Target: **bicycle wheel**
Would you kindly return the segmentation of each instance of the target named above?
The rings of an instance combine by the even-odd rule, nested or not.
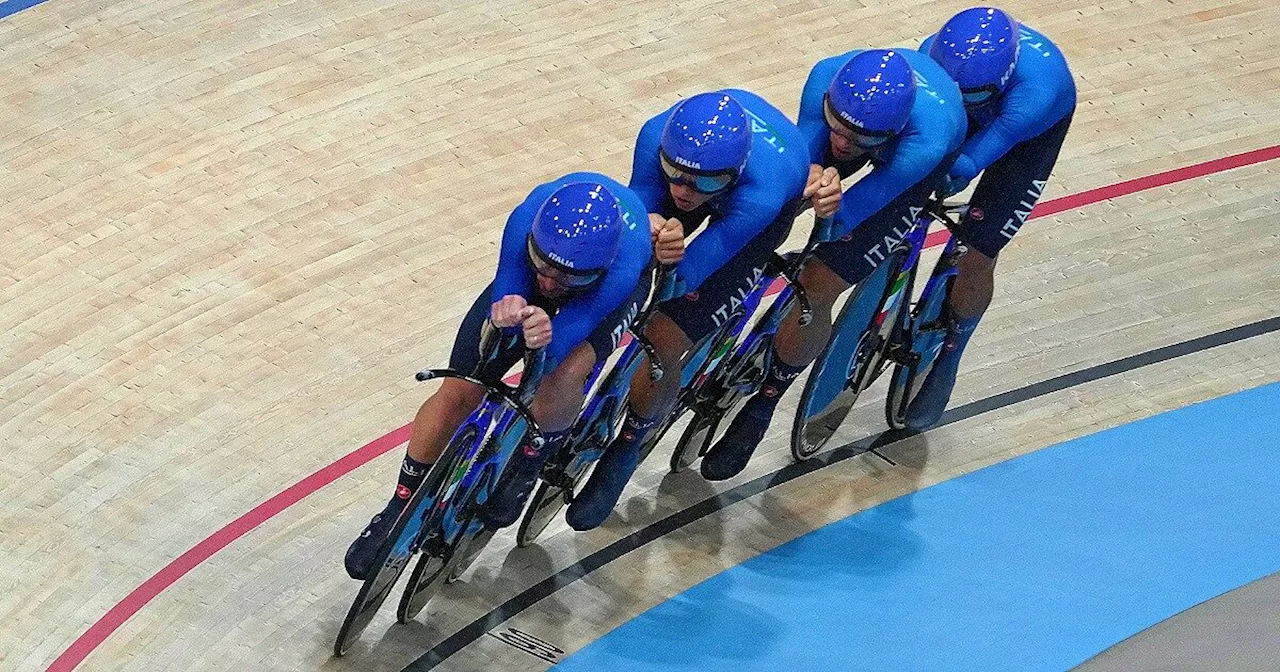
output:
[[[537,538],[550,524],[565,506],[564,490],[543,481],[535,492],[518,528],[516,538],[517,546],[523,548],[533,543]]]
[[[676,424],[688,410],[688,406],[679,400],[676,406],[662,423],[651,430],[649,436],[641,443],[638,462],[643,463],[665,436],[672,426]]]
[[[418,490],[397,519],[388,538],[380,550],[374,566],[380,567],[377,573],[366,579],[348,611],[335,642],[334,651],[336,656],[343,656],[352,642],[359,637],[386,599],[412,557],[417,551],[431,507],[439,498],[460,466],[464,456],[479,438],[479,430],[475,425],[467,424],[451,440],[444,455],[449,457],[437,461]]]
[[[474,485],[461,495],[461,512],[457,517],[459,531],[450,543],[443,534],[435,535],[426,545],[427,549],[414,568],[397,609],[397,620],[401,623],[406,623],[413,619],[439,590],[443,584],[452,582],[461,571],[457,567],[466,556],[466,549],[480,531],[476,519],[480,506],[476,501],[476,494],[486,490],[493,479],[492,471],[486,470],[480,476]],[[476,555],[484,546],[482,542],[475,551]],[[436,542],[440,546],[432,549],[431,542]],[[475,558],[473,554],[467,561],[467,566]]]
[[[446,585],[454,583],[474,562],[493,537],[497,531],[486,526],[482,526],[476,531],[469,531],[454,552],[450,570],[445,580]]]
[[[907,301],[905,290],[909,289],[910,272],[901,273],[906,251],[900,250],[861,283],[843,307],[826,347],[816,360],[801,396],[792,430],[791,451],[797,461],[807,460],[823,448],[847,415],[861,391],[870,385],[886,366],[886,356],[891,334]]]
[[[906,429],[907,410],[923,385],[944,343],[948,328],[944,312],[947,297],[954,277],[957,273],[956,264],[958,257],[953,242],[946,249],[934,268],[930,281],[901,333],[901,353],[895,366],[886,400],[885,415],[888,426],[896,430]]]
[[[723,413],[714,409],[706,413],[696,413],[682,434],[670,459],[669,465],[671,473],[678,473],[684,471],[707,452],[714,438]]]
[[[469,530],[460,534],[451,547],[434,553],[424,553],[415,566],[397,609],[397,620],[401,623],[407,623],[415,618],[425,606],[439,591],[443,584],[452,584],[470,565],[492,537],[493,531],[481,527],[478,531]],[[473,514],[468,527],[475,523]]]
[[[422,554],[415,566],[397,609],[397,622],[407,623],[415,617],[439,589],[450,566],[451,554],[447,549]]]

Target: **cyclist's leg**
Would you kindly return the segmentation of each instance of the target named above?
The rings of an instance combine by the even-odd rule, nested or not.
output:
[[[647,296],[649,287],[647,282],[641,282],[626,301],[597,324],[585,341],[572,350],[567,357],[540,380],[529,409],[538,423],[544,440],[540,449],[528,444],[518,447],[505,467],[500,486],[487,503],[481,515],[487,527],[497,529],[511,525],[517,520],[546,460],[558,450],[583,408],[586,383],[597,362],[606,360],[617,347],[630,322]]]
[[[974,190],[969,209],[961,224],[959,236],[969,250],[958,262],[958,272],[948,296],[947,309],[953,320],[942,349],[920,390],[908,409],[906,423],[911,428],[921,432],[939,422],[951,395],[963,351],[992,298],[994,287],[994,271],[998,254],[1020,229],[1041,195],[1054,165],[1071,121],[1070,115],[1039,136],[1014,146],[1006,155],[987,168]]]
[[[789,229],[789,220],[786,229],[773,224],[707,278],[695,291],[664,301],[646,326],[645,334],[652,344],[666,373],[660,381],[651,381],[646,366],[641,366],[633,377],[628,407],[622,431],[607,448],[582,491],[566,512],[566,519],[574,529],[585,530],[600,526],[614,509],[623,490],[638,465],[640,449],[647,437],[674,407],[680,388],[681,373],[696,344],[711,335],[732,316],[763,274],[766,263],[774,248],[784,239]]]
[[[800,281],[814,309],[813,320],[806,326],[799,325],[799,311],[792,311],[780,325],[771,358],[771,366],[760,391],[749,400],[727,428],[725,434],[709,451],[702,464],[702,474],[710,480],[723,480],[741,472],[767,429],[780,399],[801,372],[813,362],[826,346],[832,329],[832,308],[839,295],[868,276],[901,245],[914,222],[912,210],[925,204],[945,172],[940,168],[874,213],[841,239],[820,244],[801,272]]]
[[[453,433],[480,401],[483,392],[472,384],[455,379],[445,379],[437,390],[421,406],[413,423],[408,449],[400,467],[397,484],[391,497],[383,510],[376,514],[349,547],[344,560],[349,575],[359,580],[367,576],[369,565],[398,516],[420,485]],[[460,325],[450,359],[451,369],[471,372],[479,360],[479,341],[482,327],[490,308],[490,291],[487,287],[477,298]],[[509,368],[520,355],[520,349],[514,347],[511,352],[502,353],[497,364]]]

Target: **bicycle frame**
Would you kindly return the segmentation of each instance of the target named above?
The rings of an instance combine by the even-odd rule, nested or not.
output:
[[[528,406],[545,365],[545,351],[540,349],[526,353],[525,368],[518,386],[513,388],[503,383],[490,383],[475,376],[488,365],[499,350],[503,339],[490,337],[490,342],[497,341],[497,345],[486,344],[485,353],[472,375],[465,375],[451,369],[428,369],[419,372],[414,378],[421,381],[443,378],[454,378],[473,383],[486,391],[482,401],[452,435],[450,441],[470,431],[476,432],[476,436],[458,461],[458,469],[447,477],[448,485],[424,517],[423,530],[431,530],[440,525],[445,544],[451,544],[464,529],[463,525],[469,518],[462,509],[471,503],[481,504],[486,500],[511,454],[530,435],[528,443],[539,449],[544,440]],[[458,493],[470,493],[478,485],[487,485],[476,496],[458,497]],[[486,475],[490,476],[487,482],[481,480]]]
[[[642,363],[641,352],[648,356],[651,379],[661,380],[664,373],[653,346],[643,334],[644,326],[659,302],[658,298],[669,290],[675,279],[671,267],[659,267],[654,275],[652,296],[628,328],[629,339],[622,346],[622,351],[611,365],[604,361],[598,361],[583,387],[586,400],[578,421],[574,425],[564,453],[552,457],[543,471],[543,480],[554,486],[564,489],[567,496],[571,496],[571,489],[577,476],[584,472],[588,465],[598,459],[615,435],[625,409],[630,390],[630,381]]]
[[[801,269],[816,247],[830,233],[830,219],[816,219],[804,249],[786,258],[775,254],[762,276],[753,286],[735,313],[739,317],[722,339],[710,339],[690,361],[686,371],[695,371],[682,382],[689,401],[686,405],[692,407],[700,403],[714,402],[719,405],[724,400],[722,394],[708,395],[715,390],[706,390],[706,382],[721,370],[727,372],[726,379],[736,379],[741,365],[763,346],[762,339],[771,339],[797,302],[801,307],[800,323],[805,326],[812,318],[812,306],[798,278]],[[766,312],[753,322],[753,318],[773,285],[780,279],[784,282]],[[728,400],[723,404],[731,407],[734,400]],[[699,362],[699,355],[706,356],[705,362]]]
[[[918,368],[922,342],[934,343],[934,331],[945,334],[945,329],[936,329],[948,280],[956,274],[954,260],[958,244],[954,235],[926,285],[919,301],[912,303],[915,282],[931,222],[939,221],[952,229],[959,208],[931,200],[916,216],[901,242],[881,265],[860,282],[843,307],[824,350],[817,359],[802,392],[792,430],[792,454],[799,461],[816,454],[832,436],[862,392],[892,365],[897,364],[893,382],[900,388]],[[885,413],[891,427],[900,427],[902,395],[893,391]]]
[[[539,448],[544,441],[527,406],[545,364],[545,352],[540,349],[525,354],[525,370],[520,384],[515,390],[500,382],[489,382],[504,372],[487,371],[504,343],[490,331],[482,339],[482,356],[471,376],[449,369],[426,369],[415,376],[418,381],[451,377],[469,381],[485,389],[484,397],[451,437],[442,460],[429,469],[426,479],[394,522],[391,536],[379,551],[376,571],[365,579],[341,626],[334,647],[335,655],[342,656],[352,642],[364,631],[416,552],[430,540],[432,545],[420,559],[397,614],[402,622],[414,616],[431,594],[416,590],[427,559],[452,559],[459,544],[466,542],[479,503],[485,499],[514,447],[528,441]]]

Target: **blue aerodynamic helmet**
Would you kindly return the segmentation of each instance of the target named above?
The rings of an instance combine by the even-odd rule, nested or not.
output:
[[[893,50],[866,50],[855,55],[836,73],[824,97],[824,111],[828,125],[835,129],[838,123],[854,133],[854,143],[865,149],[873,148],[901,132],[907,124],[915,98],[916,86],[913,70],[904,56]]]
[[[620,206],[615,196],[602,184],[593,182],[575,182],[560,187],[538,208],[527,242],[530,263],[538,274],[551,277],[571,288],[582,288],[593,284],[601,279],[618,254],[624,225]]]
[[[750,151],[752,132],[748,116],[742,106],[725,92],[710,92],[695,95],[676,106],[664,126],[660,142],[659,159],[668,182],[686,184],[702,194],[713,194],[728,188],[744,171]]]
[[[938,33],[929,49],[929,55],[958,83],[965,104],[969,106],[982,105],[1001,95],[1006,89],[1016,66],[1019,54],[1019,23],[1001,9],[986,7],[976,7],[959,12],[947,22]]]

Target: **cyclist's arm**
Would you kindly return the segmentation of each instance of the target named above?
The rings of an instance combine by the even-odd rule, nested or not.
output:
[[[531,208],[528,199],[511,213],[505,226],[499,254],[498,265],[491,292],[491,302],[496,302],[507,295],[520,295],[528,301],[532,298],[534,281],[533,273],[527,260],[527,244],[526,239],[536,209]]]
[[[552,363],[563,362],[575,348],[588,341],[593,331],[617,310],[632,299],[632,295],[638,291],[648,292],[652,254],[647,223],[635,221],[637,213],[634,206],[627,210],[627,222],[618,256],[611,265],[598,288],[568,302],[552,320],[552,340],[546,352]],[[620,340],[625,325],[616,326],[614,345]]]
[[[860,223],[883,208],[902,193],[928,176],[945,156],[946,148],[928,134],[917,131],[904,132],[890,161],[874,168],[845,191],[833,223],[832,238],[838,238],[848,234]]]
[[[1002,157],[1017,144],[1033,138],[1049,129],[1062,118],[1061,114],[1052,114],[1059,108],[1058,93],[1053,88],[1029,83],[1021,83],[1009,91],[1000,114],[990,123],[973,134],[961,147],[961,154],[973,161],[975,172],[980,172]]]
[[[827,59],[818,63],[811,71],[802,92],[797,125],[808,149],[810,163],[824,166],[830,144],[829,133],[823,110],[823,101],[825,93],[836,71],[827,66]]]
[[[588,295],[569,301],[552,319],[552,339],[546,350],[546,371],[552,371],[560,363],[564,361],[574,349],[585,343],[596,327],[624,302],[630,296],[630,287],[625,293],[618,288],[621,283],[610,283],[606,281],[606,285]]]
[[[687,247],[684,258],[677,267],[677,273],[687,292],[694,290],[708,277],[728,261],[771,224],[781,210],[781,205],[767,205],[734,193],[725,216],[708,225]]]

